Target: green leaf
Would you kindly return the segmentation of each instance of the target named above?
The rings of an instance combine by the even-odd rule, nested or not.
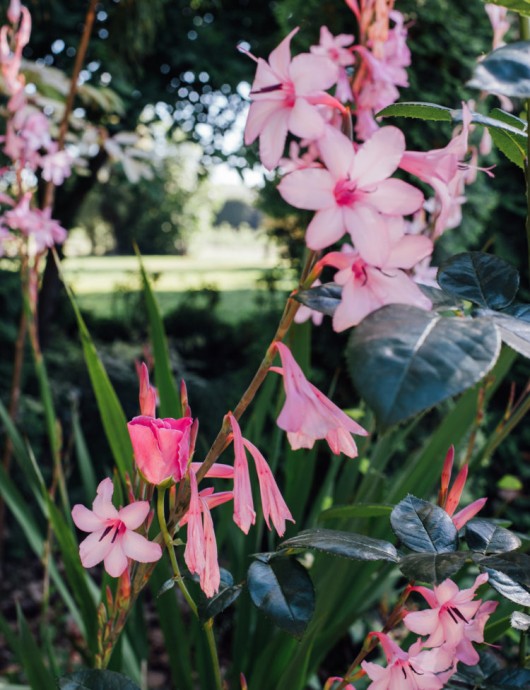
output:
[[[526,16],[530,16],[530,0],[483,0],[486,2],[490,2],[496,5],[507,8],[518,13]]]
[[[342,294],[342,287],[334,283],[327,283],[322,285],[310,288],[299,292],[295,294],[295,299],[309,308],[327,315],[332,316],[340,303]]]
[[[420,553],[424,552],[439,553],[454,552],[458,547],[458,532],[450,517],[442,508],[408,494],[392,511],[390,520],[393,531],[403,544],[412,550]]]
[[[519,41],[498,48],[490,53],[475,66],[472,79],[468,82],[467,86],[491,93],[503,95],[513,98],[530,98],[530,41]],[[530,16],[528,10],[530,6],[525,1],[526,13]]]
[[[455,552],[451,553],[432,553],[410,554],[402,558],[399,563],[399,567],[404,576],[411,580],[418,580],[433,584],[439,584],[459,571],[465,564],[466,560],[470,555],[466,552]]]
[[[297,639],[302,637],[313,615],[315,603],[315,596],[312,582],[305,568],[295,558],[276,558],[267,563],[256,559],[251,565],[247,574],[247,583],[250,596],[254,605],[266,615],[276,625]]]
[[[482,319],[448,318],[407,305],[389,305],[369,315],[352,333],[346,353],[350,373],[358,391],[375,413],[378,423],[383,430],[409,418],[474,385],[493,367],[500,353],[500,335],[491,321]]]
[[[476,518],[467,523],[465,529],[465,537],[470,549],[474,551],[479,551],[485,554],[502,553],[514,550],[520,547],[522,542],[515,534],[504,528],[497,525],[489,520]]]
[[[40,650],[31,632],[20,607],[17,602],[17,617],[19,629],[18,652],[22,666],[32,689],[33,690],[48,690],[55,687],[55,679],[45,664]]]
[[[377,113],[375,117],[402,117],[415,118],[424,120],[443,121],[452,122],[452,113],[451,109],[436,104],[420,102],[403,102],[396,103],[385,108]]]
[[[486,690],[527,690],[530,686],[530,669],[516,668],[518,669],[503,669],[494,673],[486,679],[485,686]]]
[[[526,151],[513,136],[499,129],[489,128],[490,134],[494,143],[497,147],[506,157],[510,161],[519,167],[524,170],[526,158]]]
[[[490,111],[489,116],[494,119],[508,125],[512,128],[521,132],[521,133],[525,133],[527,128],[527,122],[509,112],[503,110],[499,108],[495,108]],[[522,137],[521,141],[525,141],[526,137]]]
[[[222,588],[214,597],[208,599],[198,607],[199,617],[201,622],[205,622],[222,612],[238,599],[243,590],[243,586],[239,584]]]
[[[524,554],[516,553],[510,553],[497,556],[485,556],[473,554],[473,559],[482,571],[487,573],[489,577],[488,581],[490,585],[507,599],[523,606],[530,606],[530,592],[527,584],[530,574],[528,569],[525,573],[524,567],[528,568],[530,561],[530,557]]]
[[[138,686],[125,676],[115,671],[86,669],[64,676],[59,679],[59,690],[140,690]]]
[[[514,266],[495,256],[481,252],[465,252],[452,257],[441,266],[438,272],[437,279],[442,289],[458,298],[472,302],[482,307],[494,310],[501,310],[513,302],[519,286],[519,275]]]
[[[477,315],[490,319],[498,328],[502,341],[508,345],[517,352],[525,357],[530,358],[530,324],[528,321],[511,317],[507,314],[485,309],[476,310]]]
[[[118,469],[123,480],[126,474],[131,473],[133,452],[131,443],[127,428],[127,419],[114,389],[109,379],[106,371],[98,355],[88,330],[70,289],[66,287],[68,292],[78,324],[85,359],[105,433]]]
[[[88,584],[88,575],[81,563],[79,556],[79,548],[76,540],[67,523],[61,513],[49,497],[47,497],[48,511],[50,522],[60,549],[67,579],[82,616],[85,630],[85,637],[93,653],[97,652],[97,614],[96,605]]]
[[[487,556],[476,560],[481,568],[495,569],[506,574],[517,582],[525,587],[530,588],[530,555],[519,552],[508,552],[491,556]]]
[[[350,532],[326,529],[309,529],[301,532],[296,536],[281,543],[278,549],[314,549],[321,552],[354,560],[370,561],[377,560],[384,560],[394,562],[398,562],[398,556],[395,547],[389,542]]]
[[[77,461],[81,476],[85,497],[88,503],[91,504],[96,494],[97,486],[97,482],[95,473],[80,422],[77,409],[72,410],[72,425]]]
[[[320,513],[319,520],[342,519],[379,517],[391,515],[390,514],[394,506],[390,505],[376,504],[366,504],[361,503],[353,505],[337,505]]]
[[[149,323],[149,328],[155,363],[155,380],[160,400],[160,417],[166,417],[177,418],[182,416],[180,396],[176,387],[170,363],[168,345],[160,310],[151,286],[149,278],[145,270],[139,251],[135,248],[139,260],[146,306]]]

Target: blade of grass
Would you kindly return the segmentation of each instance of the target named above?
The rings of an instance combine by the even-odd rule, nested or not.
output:
[[[74,408],[72,412],[72,425],[76,455],[87,502],[91,504],[96,494],[97,484],[96,477],[93,466],[79,419],[79,412]]]
[[[159,307],[146,272],[137,246],[134,247],[139,260],[150,333],[155,363],[155,380],[160,400],[160,417],[181,417],[181,406],[180,397],[172,374],[167,339]]]
[[[17,603],[17,617],[19,629],[19,657],[32,690],[48,690],[55,687],[55,679],[45,664],[39,648],[30,630],[25,618],[19,605]]]

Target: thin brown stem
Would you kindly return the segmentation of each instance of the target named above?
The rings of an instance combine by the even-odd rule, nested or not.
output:
[[[64,147],[70,116],[73,109],[77,88],[79,75],[83,65],[88,47],[93,26],[95,20],[97,0],[90,0],[90,2],[85,19],[83,32],[78,47],[70,84],[70,88],[65,105],[65,109],[63,115],[60,125],[57,143],[59,151],[65,148]],[[53,206],[55,195],[55,185],[50,180],[45,187],[43,204],[43,208],[45,208]]]
[[[337,690],[344,690],[348,684],[352,681],[355,674],[355,670],[372,650],[374,650],[378,643],[378,639],[369,634],[365,638],[362,648],[348,669],[343,680],[339,685]],[[411,590],[415,582],[410,582],[401,594],[393,609],[389,615],[382,631],[385,634],[389,632],[402,621],[403,607],[410,594]]]

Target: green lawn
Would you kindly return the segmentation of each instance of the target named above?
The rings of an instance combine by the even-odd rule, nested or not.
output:
[[[278,265],[278,257],[256,256],[256,252],[234,251],[211,252],[200,257],[150,256],[144,257],[144,265],[152,280],[162,312],[166,313],[183,301],[190,298],[205,303],[207,299],[196,294],[206,289],[214,289],[220,291],[220,299],[217,308],[220,316],[232,322],[252,310],[257,300],[266,298],[266,285],[263,280],[264,274]],[[75,257],[64,259],[63,270],[66,281],[72,286],[81,307],[97,314],[110,316],[119,314],[128,308],[130,294],[141,289],[137,257]],[[290,273],[286,269],[285,276],[276,286],[279,291],[286,292],[292,288]]]

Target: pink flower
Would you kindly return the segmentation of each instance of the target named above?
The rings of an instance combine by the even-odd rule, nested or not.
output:
[[[128,424],[128,428],[138,469],[146,481],[157,486],[169,480],[179,482],[185,474],[189,458],[190,444],[190,428],[193,422],[191,417],[176,419],[169,418],[163,419],[154,418],[149,416],[139,416],[132,419]]]
[[[435,238],[439,236],[450,226],[455,227],[454,221],[451,217],[455,210],[455,205],[459,208],[465,199],[463,198],[464,176],[469,166],[461,162],[468,151],[468,142],[469,128],[471,121],[471,112],[464,102],[463,107],[463,124],[461,132],[453,138],[446,147],[425,152],[406,151],[402,157],[399,167],[423,180],[433,188],[436,194],[437,216],[434,231]]]
[[[439,504],[447,513],[451,517],[456,528],[459,530],[482,509],[487,501],[487,498],[481,498],[476,500],[455,514],[455,511],[458,506],[467,479],[468,471],[468,465],[466,464],[462,467],[449,492],[449,485],[454,459],[454,446],[451,446],[448,451],[443,466],[441,478],[441,488],[439,494]]]
[[[334,276],[334,281],[343,287],[341,302],[333,315],[333,329],[339,332],[356,325],[368,314],[387,304],[411,304],[423,309],[430,309],[432,305],[430,300],[424,295],[417,285],[402,269],[409,269],[432,252],[432,242],[424,236],[404,235],[402,219],[388,219],[386,238],[378,243],[367,234],[357,251],[344,244],[342,252],[332,252],[323,257],[319,263],[323,266],[330,265],[340,269]]]
[[[341,104],[324,92],[337,82],[338,67],[326,57],[308,54],[301,54],[290,60],[290,41],[298,29],[294,29],[269,56],[269,63],[258,57],[256,75],[251,90],[252,103],[250,107],[245,132],[245,144],[250,145],[258,136],[260,140],[260,157],[264,166],[271,170],[277,165],[284,149],[287,133],[290,132],[302,138],[317,139],[324,133],[325,121],[317,106],[322,105],[343,108]]]
[[[504,36],[510,28],[510,22],[507,15],[508,11],[506,7],[501,7],[492,3],[486,3],[484,8],[490,20],[494,33],[492,47],[495,49],[505,44],[504,40]]]
[[[474,600],[476,589],[488,580],[488,574],[479,574],[471,588],[460,590],[452,580],[447,579],[433,590],[419,586],[411,588],[424,597],[430,607],[429,610],[409,612],[404,619],[405,626],[416,634],[429,636],[424,644],[428,647],[439,647],[443,645],[453,650],[456,659],[470,666],[479,663],[479,655],[470,642],[483,642],[483,630],[488,617],[496,608],[498,602],[486,602],[481,612],[481,600]]]
[[[337,99],[343,103],[353,100],[353,95],[349,78],[345,68],[354,64],[356,59],[353,56],[352,51],[345,48],[353,43],[354,36],[350,34],[340,34],[334,37],[326,26],[322,26],[320,32],[320,43],[316,46],[311,46],[310,50],[312,54],[327,57],[338,66],[338,70],[337,86],[335,94]]]
[[[341,677],[330,677],[326,682],[323,690],[332,690],[332,687],[333,689],[335,683],[339,683],[343,682],[344,679]],[[355,690],[355,688],[352,684],[348,683],[345,687],[344,690]]]
[[[417,640],[409,649],[408,653],[401,650],[399,646],[385,634],[375,632],[370,635],[378,637],[386,656],[388,666],[382,667],[372,662],[362,661],[361,666],[373,682],[368,686],[367,690],[441,690],[448,679],[454,671],[453,656],[450,650],[443,648],[422,651],[422,639]]]
[[[349,232],[355,244],[368,237],[373,241],[379,242],[379,235],[387,233],[383,215],[396,216],[409,214],[418,210],[423,202],[423,195],[418,189],[398,179],[387,179],[397,168],[405,149],[404,135],[396,127],[385,127],[379,130],[356,151],[352,142],[338,130],[328,126],[325,134],[319,141],[321,156],[327,169],[307,169],[294,171],[284,177],[278,188],[283,198],[297,208],[317,211],[307,229],[306,243],[310,248],[316,250],[324,248],[339,240],[345,232]]]
[[[267,527],[271,530],[271,521],[280,537],[285,533],[285,520],[294,521],[265,459],[259,450],[249,441],[243,437],[238,423],[233,414],[229,412],[228,417],[232,430],[235,457],[234,466],[234,520],[243,532],[248,533],[251,525],[255,523],[255,514],[247,459],[245,449],[249,451],[255,463],[259,484],[263,512]]]
[[[64,150],[58,151],[52,149],[57,148],[52,146],[47,154],[40,157],[40,165],[42,169],[42,179],[52,182],[56,186],[60,186],[71,173],[72,157],[70,153]]]
[[[181,520],[181,524],[188,524],[187,542],[184,555],[187,566],[191,573],[198,573],[200,581],[200,585],[207,597],[212,597],[218,591],[220,583],[220,573],[217,556],[217,547],[213,523],[208,502],[198,492],[197,482],[194,471],[189,472],[191,493],[189,508],[184,520]]]
[[[282,362],[282,368],[271,367],[271,371],[282,374],[286,396],[285,402],[277,421],[279,427],[287,432],[287,436],[291,446],[294,450],[313,447],[315,440],[325,438],[333,453],[338,454],[342,453],[352,458],[357,456],[357,448],[351,434],[368,435],[367,431],[349,417],[307,380],[288,347],[283,342],[276,342],[275,345]]]
[[[62,243],[66,239],[67,233],[65,229],[55,220],[51,218],[51,208],[49,207],[43,210],[30,208],[31,193],[26,193],[15,207],[4,214],[5,223],[13,230],[18,230],[24,235],[32,239],[36,253],[41,253],[45,248]]]
[[[161,558],[162,550],[159,544],[149,541],[143,536],[134,531],[142,525],[150,510],[149,501],[136,501],[118,510],[112,505],[113,483],[108,477],[99,484],[92,511],[79,503],[72,508],[72,518],[77,527],[83,531],[92,533],[80,543],[80,558],[84,567],[89,568],[102,561],[107,572],[113,577],[119,577],[128,567],[128,558],[144,563],[155,562]]]

